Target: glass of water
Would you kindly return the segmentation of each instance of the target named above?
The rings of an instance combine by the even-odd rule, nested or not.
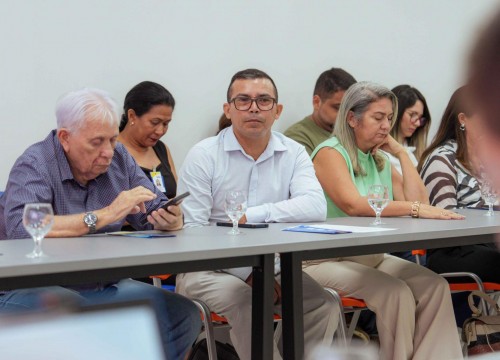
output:
[[[54,220],[53,210],[51,204],[47,203],[32,203],[30,204],[26,204],[24,208],[23,219],[23,225],[26,231],[30,234],[34,241],[35,245],[34,250],[25,256],[31,258],[38,258],[46,256],[42,250],[42,240],[52,227]]]
[[[485,203],[488,207],[488,212],[484,215],[487,216],[494,216],[494,214],[493,207],[497,200],[497,192],[493,186],[492,185],[486,174],[481,174],[481,186],[480,184],[481,195]]]
[[[370,206],[374,211],[376,216],[375,220],[370,225],[380,225],[384,223],[381,220],[381,214],[384,208],[388,205],[389,201],[389,194],[388,187],[384,185],[370,185],[367,196],[368,202]]]
[[[241,233],[238,227],[238,221],[242,218],[246,211],[247,207],[247,200],[246,193],[242,191],[228,191],[225,196],[225,209],[226,213],[231,221],[233,225],[232,229],[227,233],[233,235],[237,235]]]

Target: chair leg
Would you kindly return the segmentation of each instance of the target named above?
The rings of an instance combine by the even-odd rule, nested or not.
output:
[[[211,317],[211,312],[207,305],[203,301],[195,299],[191,299],[201,312],[203,315],[203,320],[205,331],[207,343],[208,356],[209,360],[217,360],[217,355],[215,341],[215,335]]]
[[[281,339],[282,331],[282,320],[274,320],[277,322],[276,327],[274,333],[274,339],[275,343],[279,343],[280,337]]]
[[[157,277],[153,277],[153,284],[155,287],[162,288],[162,281],[161,279]]]
[[[209,308],[203,301],[196,299],[190,299],[196,305],[203,316],[203,322],[205,331],[205,335],[207,342],[207,346],[208,356],[209,360],[218,360],[216,349],[215,338],[215,333],[213,323],[212,324],[211,312]],[[277,344],[282,334],[282,323],[281,319],[277,320],[277,324],[276,328],[274,332],[274,340]],[[153,284],[155,287],[162,288],[162,283],[161,278],[153,277]],[[340,301],[340,306],[342,306],[341,303]]]
[[[196,299],[191,299],[201,312],[203,315],[203,322],[205,330],[205,334],[207,342],[208,358],[210,360],[218,360],[215,341],[215,333],[214,328],[211,317],[211,312],[209,308],[203,301]],[[276,328],[274,332],[274,339],[277,344],[282,334],[282,319],[276,320],[277,324]]]
[[[462,354],[464,359],[467,359],[468,357],[468,350],[467,345],[465,342],[462,346]]]
[[[352,339],[362,310],[355,310],[354,312],[353,310],[353,314],[347,333],[347,344],[349,345]]]
[[[339,309],[339,322],[337,332],[337,336],[339,340],[340,345],[345,347],[348,345],[347,334],[347,327],[345,318],[344,309],[340,295],[334,290],[330,288],[323,288],[333,299],[336,305]]]
[[[479,291],[485,293],[485,289],[482,281],[479,276],[473,273],[469,272],[455,272],[451,273],[444,273],[438,274],[445,278],[464,277],[468,277],[470,278],[477,284]],[[481,308],[482,306],[483,314],[488,315],[489,315],[488,307],[483,299],[482,300],[481,298],[480,303]]]

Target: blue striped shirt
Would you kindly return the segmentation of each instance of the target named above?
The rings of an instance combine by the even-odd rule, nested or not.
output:
[[[118,143],[114,152],[113,158],[107,172],[88,182],[86,186],[80,185],[74,178],[62,147],[54,129],[44,140],[29,147],[17,160],[12,168],[4,195],[0,199],[0,231],[0,239],[30,238],[28,234],[24,229],[22,223],[23,206],[28,203],[52,203],[55,215],[66,215],[82,213],[101,209],[111,204],[121,192],[140,186],[147,188],[156,194],[158,198],[146,203],[147,211],[158,208],[166,199],[165,195],[157,190],[122,144]],[[135,229],[151,229],[152,225],[141,226],[141,222],[147,217],[142,213],[138,213],[99,229],[99,232],[119,231],[126,219]]]

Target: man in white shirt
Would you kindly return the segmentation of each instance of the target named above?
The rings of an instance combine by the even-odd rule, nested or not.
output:
[[[206,139],[195,145],[188,154],[180,171],[178,192],[190,191],[191,195],[182,204],[185,216],[185,226],[199,226],[212,224],[217,221],[227,221],[224,206],[225,193],[230,190],[244,190],[247,194],[248,208],[240,223],[251,222],[293,222],[324,221],[326,217],[326,204],[322,189],[315,175],[312,163],[303,146],[272,130],[272,125],[279,117],[283,107],[279,104],[277,90],[273,80],[264,72],[254,69],[248,69],[236,73],[231,80],[227,95],[227,103],[223,105],[225,116],[231,120],[232,126],[221,131],[217,136]],[[226,317],[231,325],[231,339],[241,360],[251,359],[251,268],[239,268],[214,272],[210,271],[182,274],[177,277],[177,291],[190,297],[201,299],[214,311]],[[330,344],[338,322],[338,312],[331,299],[319,285],[307,275],[303,273],[305,346],[306,353],[316,343]],[[275,311],[280,312],[281,297],[279,267],[276,266]],[[274,350],[274,359],[282,359],[275,343]]]

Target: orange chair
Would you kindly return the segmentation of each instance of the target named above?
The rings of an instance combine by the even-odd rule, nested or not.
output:
[[[335,304],[339,307],[341,316],[339,316],[339,325],[336,334],[341,346],[348,346],[352,339],[361,311],[366,310],[367,308],[366,304],[363,300],[350,297],[346,297],[340,296],[338,292],[331,288],[325,287],[324,290],[331,295],[334,300]],[[345,316],[346,313],[354,313],[348,328]]]
[[[207,344],[208,356],[209,360],[217,360],[216,346],[215,341],[215,326],[219,327],[223,326],[228,327],[229,325],[226,318],[218,314],[211,312],[207,304],[200,300],[196,299],[190,299],[198,308],[201,314]],[[282,330],[281,318],[278,314],[274,314],[274,320],[277,324],[274,333],[274,340],[277,342],[281,336]],[[168,279],[172,274],[166,274],[164,275],[159,275],[151,276],[154,286],[162,288],[162,281]]]
[[[493,297],[497,302],[500,295],[500,283],[483,282],[478,275],[470,272],[450,272],[448,273],[441,273],[440,275],[447,279],[453,278],[466,277],[470,278],[473,281],[464,283],[449,283],[450,289],[452,293],[478,290],[487,293],[494,293]],[[420,256],[424,255],[426,254],[426,250],[419,249],[421,250],[413,250],[411,255],[415,255],[418,264],[420,264]],[[481,300],[481,306],[485,314],[488,315],[490,311],[484,300]]]
[[[341,345],[348,346],[353,336],[361,311],[366,310],[367,306],[363,300],[349,297],[341,297],[335,289],[324,288],[327,293],[331,295],[342,316],[339,317],[339,326],[336,334]],[[209,307],[202,301],[197,299],[191,299],[200,311],[202,318],[207,342],[207,346],[210,360],[217,360],[215,341],[215,335],[214,326],[229,326],[226,318],[210,311]],[[282,328],[281,317],[275,313],[274,319],[277,324],[275,329],[274,336],[276,343],[281,336]],[[162,288],[162,281],[169,278],[171,274],[151,276],[154,286]],[[348,313],[354,313],[348,328],[345,316]]]

